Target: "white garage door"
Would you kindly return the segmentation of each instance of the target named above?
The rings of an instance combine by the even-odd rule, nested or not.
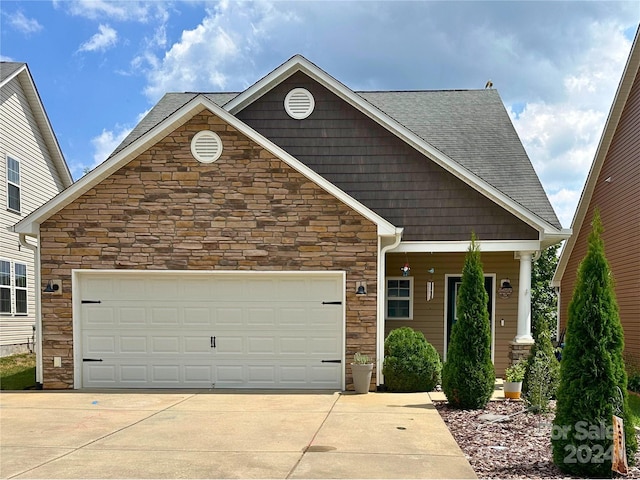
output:
[[[81,366],[81,387],[158,388],[298,388],[343,389],[344,323],[344,273],[280,273],[142,272],[77,272],[74,281],[75,311],[81,311],[75,323],[81,332],[76,360]]]

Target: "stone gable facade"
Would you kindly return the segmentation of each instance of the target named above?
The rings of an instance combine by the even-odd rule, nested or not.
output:
[[[375,358],[376,338],[377,226],[325,191],[269,152],[208,111],[203,111],[48,219],[40,228],[42,280],[62,279],[62,295],[42,295],[44,389],[74,388],[72,291],[71,272],[76,269],[307,271],[346,271],[346,363],[358,350]],[[214,130],[222,139],[224,150],[220,159],[211,164],[200,164],[191,154],[190,141],[201,130]],[[367,296],[355,296],[357,281],[367,281]],[[62,357],[62,367],[53,367],[53,357]],[[350,369],[345,368],[347,389],[351,386]]]

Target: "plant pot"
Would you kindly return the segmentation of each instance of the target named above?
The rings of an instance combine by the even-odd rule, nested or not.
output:
[[[352,374],[355,392],[359,394],[364,394],[368,393],[370,386],[373,368],[373,363],[365,364],[359,364],[351,363]]]
[[[505,398],[516,399],[520,399],[522,386],[522,381],[518,382],[509,382],[505,381],[503,385]]]

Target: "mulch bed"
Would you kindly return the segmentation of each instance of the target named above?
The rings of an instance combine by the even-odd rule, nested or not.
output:
[[[491,401],[484,410],[459,410],[450,408],[446,402],[433,402],[458,444],[465,454],[476,474],[479,478],[496,479],[505,479],[522,478],[533,479],[552,478],[573,478],[561,472],[552,461],[552,456],[550,439],[552,422],[554,417],[554,413],[546,414],[520,413],[526,408],[522,402],[506,401]],[[493,423],[483,422],[478,419],[481,414],[513,415],[508,422]],[[626,478],[640,478],[640,468],[636,466],[630,468]],[[640,465],[640,454],[636,454],[635,464]]]

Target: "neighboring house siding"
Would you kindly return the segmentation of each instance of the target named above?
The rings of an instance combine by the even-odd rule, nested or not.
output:
[[[603,237],[606,256],[610,265],[615,283],[620,316],[625,335],[625,352],[640,366],[640,177],[640,72],[638,72],[601,170],[584,220],[579,232],[573,232],[578,236],[564,273],[561,284],[561,329],[565,327],[568,315],[568,306],[571,300],[576,279],[577,270],[587,251],[588,238],[595,209],[599,209],[604,229]]]
[[[47,147],[32,112],[31,108],[18,77],[3,86],[0,93],[0,256],[4,259],[27,264],[28,297],[28,314],[24,316],[1,316],[0,321],[0,346],[2,352],[11,353],[11,346],[18,344],[23,345],[31,341],[35,319],[34,255],[32,251],[19,245],[19,236],[6,230],[28,214],[54,196],[62,189],[62,184]],[[21,209],[20,213],[7,210],[7,156],[20,161],[20,181]]]
[[[437,241],[468,240],[473,229],[481,240],[538,239],[538,232],[419,153],[387,130],[299,71],[240,112],[236,116],[336,185],[395,225],[404,228],[403,240],[430,240]],[[305,120],[294,120],[286,114],[283,103],[288,92],[297,87],[307,88],[315,97],[315,111]]]
[[[45,336],[43,348],[44,388],[71,388],[73,384],[73,336],[71,269],[205,270],[346,271],[346,350],[348,359],[357,351],[376,357],[376,331],[377,226],[360,215],[210,113],[203,112],[144,152],[43,223],[41,229],[43,279],[60,278],[63,284],[63,294],[43,297],[42,313]],[[217,131],[225,146],[221,158],[213,164],[202,165],[190,154],[190,139],[203,128]],[[367,281],[369,295],[357,298],[355,281]],[[53,368],[53,356],[62,356],[62,368]]]
[[[406,325],[418,330],[425,334],[426,339],[434,346],[441,356],[444,356],[445,299],[445,275],[461,276],[465,257],[464,253],[449,253],[445,254],[387,254],[387,276],[398,276],[401,268],[407,260],[411,267],[411,274],[414,278],[414,303],[413,320],[387,320],[385,335],[395,328]],[[495,342],[494,363],[497,375],[502,376],[509,363],[510,343],[517,334],[517,325],[519,260],[515,259],[512,251],[503,253],[482,253],[483,270],[485,275],[495,274],[495,290],[499,288],[500,279],[509,278],[514,291],[508,299],[495,294]],[[433,300],[426,301],[426,281],[434,281],[435,293]],[[429,268],[434,268],[434,274],[428,273]],[[500,319],[504,319],[504,326],[501,325]]]

